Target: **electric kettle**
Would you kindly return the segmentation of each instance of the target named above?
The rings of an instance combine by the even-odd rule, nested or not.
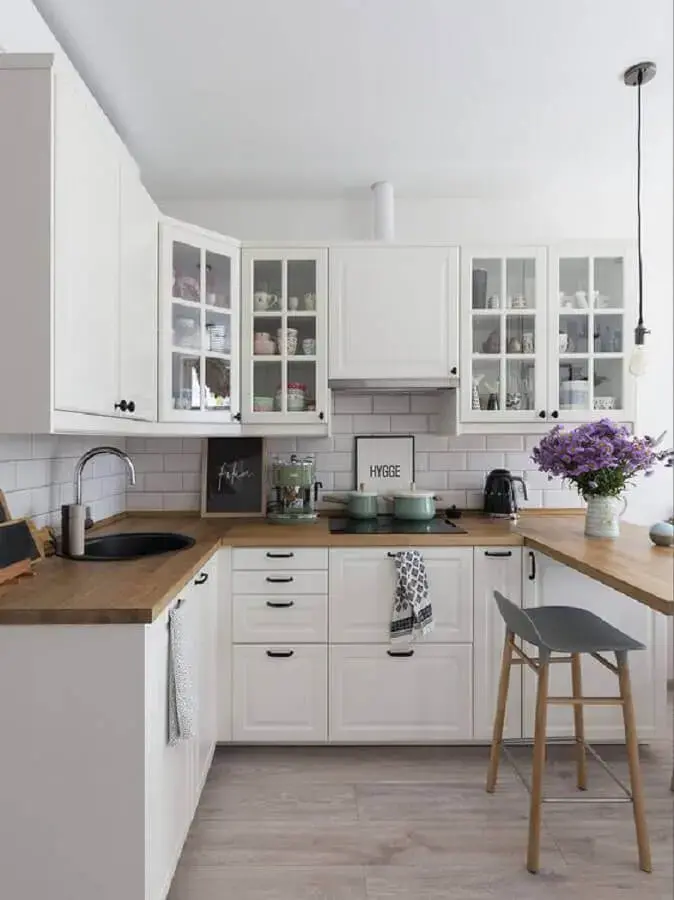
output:
[[[484,512],[494,517],[514,517],[519,510],[515,482],[521,482],[524,498],[528,499],[527,489],[523,478],[511,474],[509,470],[503,469],[495,469],[490,472],[487,477],[484,490]]]

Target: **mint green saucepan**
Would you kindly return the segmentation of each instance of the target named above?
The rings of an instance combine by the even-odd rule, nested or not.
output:
[[[369,519],[376,518],[378,511],[378,494],[375,492],[365,491],[364,486],[362,483],[357,491],[351,491],[342,495],[324,495],[324,499],[333,502],[344,505],[348,516],[354,519]]]

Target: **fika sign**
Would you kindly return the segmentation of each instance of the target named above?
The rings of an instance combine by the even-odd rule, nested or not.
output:
[[[397,490],[408,490],[415,477],[414,464],[414,437],[410,435],[382,435],[380,436],[356,436],[355,441],[356,473],[355,485],[364,484],[365,490],[383,493],[391,493]]]

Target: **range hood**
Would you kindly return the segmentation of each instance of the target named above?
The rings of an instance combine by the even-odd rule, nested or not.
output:
[[[329,388],[334,391],[357,393],[426,393],[448,391],[459,387],[459,376],[448,376],[444,378],[398,378],[394,379],[366,378],[345,378],[329,379]]]

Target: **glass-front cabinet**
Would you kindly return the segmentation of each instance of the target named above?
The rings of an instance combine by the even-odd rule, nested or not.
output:
[[[285,249],[247,248],[242,251],[242,420],[247,423],[327,426],[329,415],[327,379],[327,249]]]
[[[461,392],[461,419],[466,422],[517,422],[536,421],[545,404],[546,287],[545,250],[538,248],[492,248],[486,250],[467,248],[462,249],[461,302],[462,339]]]
[[[586,244],[575,247],[552,248],[550,252],[550,349],[548,378],[548,407],[553,417],[567,422],[580,422],[605,416],[627,422],[633,420],[633,379],[628,370],[629,357],[633,347],[635,262],[628,247],[600,242],[594,246]]]
[[[169,220],[163,222],[160,250],[160,417],[162,421],[228,423],[240,420],[239,387],[239,243],[212,232]]]

